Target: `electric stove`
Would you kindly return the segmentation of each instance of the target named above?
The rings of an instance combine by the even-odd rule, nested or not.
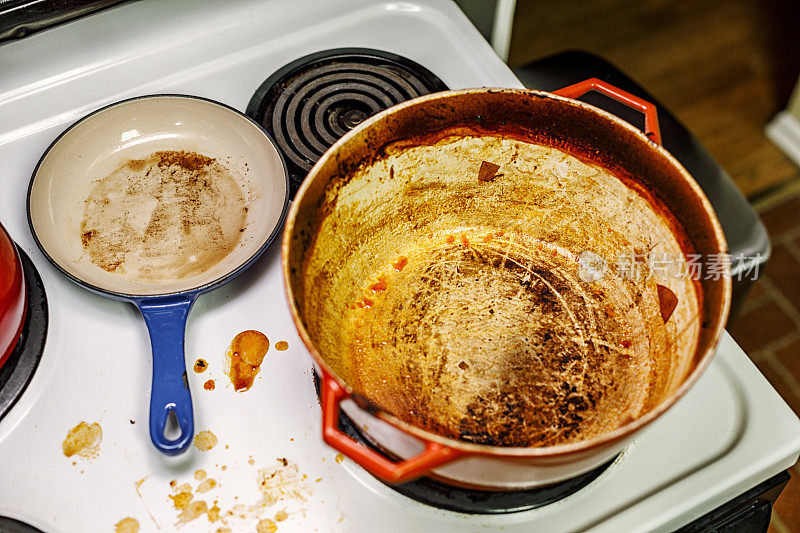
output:
[[[452,504],[453,498],[496,499],[496,495],[463,495],[436,500],[431,494],[451,487],[406,490],[387,486],[326,446],[321,439],[321,417],[308,355],[295,332],[284,297],[278,245],[273,245],[252,268],[229,284],[200,298],[190,316],[186,339],[187,362],[203,357],[209,369],[186,376],[193,393],[197,432],[212,431],[218,443],[206,452],[196,447],[181,457],[163,457],[151,445],[146,431],[151,354],[145,326],[132,306],[88,293],[61,276],[40,254],[26,226],[25,197],[30,176],[40,155],[62,130],[86,113],[125,97],[155,93],[187,93],[215,99],[249,113],[269,128],[281,97],[265,100],[272,87],[287,87],[309,73],[308,62],[350,61],[353,48],[374,57],[370,66],[387,70],[413,88],[407,70],[418,80],[417,92],[480,86],[522,86],[452,2],[440,0],[402,2],[283,0],[228,3],[144,0],[125,4],[0,47],[0,175],[0,219],[40,273],[49,311],[46,345],[30,382],[0,423],[0,525],[24,523],[45,533],[112,529],[125,518],[137,519],[141,531],[168,531],[180,526],[180,531],[254,531],[259,520],[270,519],[279,531],[532,531],[669,531],[686,527],[743,494],[754,501],[783,479],[780,473],[795,462],[800,451],[800,422],[726,333],[710,366],[690,392],[607,466],[539,505],[496,505],[492,513]],[[318,105],[334,93],[323,93],[302,112],[309,99],[294,99],[300,122],[277,121],[287,131],[286,149],[300,153],[293,172],[296,186],[313,157],[333,141],[324,136],[309,138],[302,123],[318,122],[332,137],[393,100],[363,94]],[[288,350],[270,349],[253,388],[236,394],[223,372],[226,349],[235,334],[247,329],[263,331],[272,342],[288,340]],[[65,457],[61,445],[68,431],[82,421],[102,426],[102,442],[95,457]],[[174,508],[183,483],[188,483],[194,500],[221,511],[190,520]],[[216,380],[214,390],[203,389],[208,379]]]

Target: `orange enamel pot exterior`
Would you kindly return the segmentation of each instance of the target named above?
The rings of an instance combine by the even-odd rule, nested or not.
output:
[[[24,277],[20,258],[15,245],[4,228],[0,224],[0,368],[4,364],[15,347],[21,333],[24,322],[26,310],[26,293]]]
[[[595,468],[619,454],[636,435],[661,415],[691,388],[711,360],[728,315],[731,286],[728,266],[721,276],[706,276],[696,282],[698,296],[697,341],[679,380],[640,416],[585,440],[542,446],[508,446],[469,442],[422,428],[395,415],[357,391],[336,369],[342,367],[334,350],[322,347],[306,305],[314,293],[313,280],[306,278],[309,258],[317,246],[329,245],[319,241],[319,227],[336,209],[337,195],[355,179],[354,174],[367,163],[383,157],[387,146],[410,146],[437,132],[472,131],[509,136],[556,148],[608,170],[654,198],[681,228],[689,248],[704,258],[727,254],[727,244],[711,205],[693,178],[661,145],[655,106],[594,78],[554,93],[514,89],[469,89],[432,94],[395,106],[365,121],[334,144],[313,167],[299,191],[288,214],[282,246],[282,264],[288,302],[298,331],[312,356],[320,378],[324,441],[377,476],[391,483],[401,483],[420,476],[430,476],[452,484],[487,490],[517,490],[552,484]],[[645,133],[616,117],[575,98],[594,89],[645,113]],[[395,460],[389,459],[341,432],[336,426],[341,406],[373,444]],[[338,238],[357,244],[358,232],[347,225],[337,225]],[[324,268],[337,269],[336,261],[329,261]]]

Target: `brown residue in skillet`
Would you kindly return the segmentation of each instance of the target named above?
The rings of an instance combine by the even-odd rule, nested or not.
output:
[[[287,341],[281,340],[283,341],[278,341],[275,345],[275,349],[278,351],[284,351],[288,349],[289,345]]]
[[[126,164],[127,167],[136,172],[137,172],[143,169],[147,161],[140,159],[131,159]]]
[[[209,379],[204,383],[203,388],[208,391],[211,391],[215,389],[215,382],[213,379]]]
[[[244,193],[235,176],[217,160],[197,153],[184,151],[158,151],[142,159],[126,161],[108,175],[96,182],[85,202],[79,236],[86,255],[92,263],[109,272],[117,272],[143,280],[181,279],[202,273],[219,262],[234,249],[242,237],[241,229],[246,227],[246,210]]]
[[[96,234],[96,230],[91,230],[83,233],[81,237],[82,242],[83,246],[87,246],[91,240]]]
[[[229,362],[228,375],[236,391],[243,392],[251,388],[260,370],[260,366],[269,348],[269,340],[263,333],[253,330],[248,330],[238,334],[232,341],[226,357]]]
[[[204,373],[208,366],[208,363],[203,359],[201,358],[196,360],[194,364],[193,368],[196,373]]]
[[[174,165],[189,171],[196,171],[200,170],[214,162],[215,159],[194,152],[184,151],[160,151],[152,154],[159,159],[158,165],[162,167],[168,167]]]

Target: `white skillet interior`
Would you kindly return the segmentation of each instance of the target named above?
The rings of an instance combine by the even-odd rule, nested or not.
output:
[[[130,295],[150,295],[174,293],[206,285],[234,270],[255,254],[279,224],[288,193],[283,163],[276,149],[265,133],[247,118],[228,108],[206,100],[182,96],[151,96],[123,102],[97,112],[73,126],[45,154],[33,178],[30,194],[30,215],[33,229],[42,246],[58,265],[73,276],[103,290]],[[111,173],[127,160],[145,158],[156,151],[191,151],[216,159],[228,169],[240,185],[248,208],[245,229],[237,246],[219,262],[204,272],[176,280],[140,281],[116,272],[109,272],[92,263],[83,249],[80,231],[85,202],[96,182]]]

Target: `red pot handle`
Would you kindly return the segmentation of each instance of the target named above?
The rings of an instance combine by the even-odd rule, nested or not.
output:
[[[661,137],[657,114],[657,109],[655,105],[597,78],[591,78],[552,92],[557,95],[575,99],[592,90],[601,93],[643,113],[645,117],[645,132],[646,136],[658,144],[661,145]]]
[[[431,441],[426,442],[424,451],[412,458],[395,463],[365,445],[354,440],[337,428],[341,402],[350,396],[333,378],[323,371],[321,382],[322,391],[321,400],[323,415],[323,439],[327,444],[351,459],[372,474],[390,483],[402,483],[419,477],[437,467],[450,462],[464,454],[460,451]]]

